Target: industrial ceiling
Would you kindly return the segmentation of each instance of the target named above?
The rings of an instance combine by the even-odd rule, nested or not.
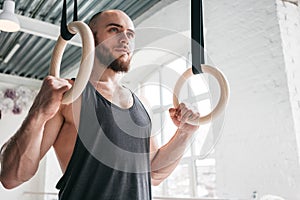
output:
[[[15,0],[15,12],[21,20],[21,31],[13,33],[1,32],[0,35],[0,73],[41,80],[48,75],[49,68],[52,52],[56,42],[56,40],[47,36],[47,27],[55,27],[58,36],[63,0]],[[86,22],[86,24],[92,15],[102,10],[111,9],[119,9],[124,11],[134,20],[161,1],[162,0],[78,0],[78,20]],[[73,68],[80,61],[81,55],[81,47],[70,43],[66,48],[61,66],[61,74]],[[68,22],[72,22],[73,12],[73,0],[67,0],[67,14]],[[30,27],[37,32],[42,32],[45,34],[33,34],[32,31],[25,30],[25,26]],[[4,0],[0,0],[0,9],[2,10]],[[51,31],[49,29],[49,36]]]

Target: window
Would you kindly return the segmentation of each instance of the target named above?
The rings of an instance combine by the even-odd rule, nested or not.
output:
[[[153,187],[153,196],[160,197],[215,197],[215,160],[213,154],[208,154],[214,140],[209,132],[210,124],[201,126],[192,143],[186,151],[182,160],[170,176],[159,186]],[[185,58],[180,58],[165,66],[161,67],[141,84],[141,93],[149,103],[151,116],[153,124],[153,131],[158,139],[159,145],[163,145],[169,141],[177,129],[173,124],[169,117],[168,109],[173,106],[172,102],[173,88],[180,75],[187,69]],[[202,77],[202,75],[198,75],[194,77],[191,77],[183,87],[181,91],[179,99],[189,103],[198,108],[202,115],[209,113],[211,109],[211,102],[208,87],[206,82]]]

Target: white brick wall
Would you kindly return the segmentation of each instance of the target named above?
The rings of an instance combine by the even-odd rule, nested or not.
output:
[[[205,22],[207,30],[206,45],[210,59],[217,66],[226,74],[231,86],[231,98],[225,121],[224,135],[216,150],[217,162],[217,190],[220,197],[233,197],[250,199],[253,192],[257,191],[259,196],[266,194],[280,195],[289,200],[300,199],[299,183],[300,179],[300,172],[297,147],[293,110],[296,106],[291,103],[289,92],[292,86],[300,85],[291,78],[296,75],[296,70],[286,69],[286,58],[296,53],[291,50],[286,53],[282,40],[281,33],[282,26],[278,21],[276,0],[263,0],[259,1],[253,0],[230,0],[224,1],[210,0],[205,2]],[[295,40],[291,39],[290,44],[296,45]],[[293,62],[298,62],[295,57]]]
[[[290,100],[294,117],[295,131],[297,137],[298,145],[298,149],[300,146],[300,94],[300,42],[300,9],[296,5],[283,2],[279,0],[277,2],[278,18],[281,31],[282,44],[284,56],[288,85],[289,86]]]
[[[295,5],[298,5],[299,3],[299,1],[297,0],[280,0],[283,2],[287,2],[291,3]]]

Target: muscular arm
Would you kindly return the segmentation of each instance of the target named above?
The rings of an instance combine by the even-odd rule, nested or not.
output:
[[[191,125],[186,122],[188,118],[191,119],[196,119],[200,118],[199,113],[195,113],[191,110],[187,108],[184,104],[180,104],[178,108],[170,110],[170,114],[174,124],[179,127],[169,142],[160,148],[156,144],[155,140],[152,138],[150,147],[152,152],[150,156],[151,162],[151,169],[152,185],[158,185],[166,178],[167,178],[176,167],[180,161],[194,134],[198,128],[198,126]]]
[[[31,178],[36,172],[38,168],[40,160],[53,144],[63,122],[63,117],[58,113],[63,93],[70,88],[69,83],[65,81],[59,80],[52,77],[47,77],[43,83],[42,87],[33,104],[26,118],[23,122],[21,126],[15,134],[9,141],[5,143],[1,150],[1,167],[0,180],[3,186],[8,189],[16,187]]]
[[[46,122],[37,115],[39,114],[29,114],[18,131],[16,133],[2,148],[1,155],[1,171],[0,178],[1,182],[5,188],[10,189],[15,187],[30,179],[36,172],[38,168],[40,160],[45,154],[49,149],[54,142],[56,138],[57,128],[51,130],[51,134],[47,134],[49,131],[48,124],[52,124],[56,123],[58,128],[61,121],[58,116],[49,121],[46,126]],[[44,137],[45,134],[48,137]]]

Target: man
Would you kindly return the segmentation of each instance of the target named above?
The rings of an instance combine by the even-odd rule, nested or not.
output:
[[[119,82],[123,72],[128,72],[132,53],[131,45],[135,36],[133,21],[123,12],[118,10],[109,10],[96,14],[90,21],[89,25],[93,33],[96,47],[94,66],[89,82],[80,98],[70,105],[61,105],[62,95],[72,87],[72,81],[50,76],[46,77],[38,94],[27,116],[22,125],[12,138],[2,147],[1,156],[1,182],[6,189],[14,188],[28,180],[36,173],[40,161],[49,149],[53,146],[64,175],[56,186],[60,189],[59,198],[63,200],[131,199],[147,200],[151,198],[151,184],[158,185],[172,172],[179,162],[190,139],[198,127],[187,123],[187,119],[199,119],[199,113],[191,111],[182,103],[176,108],[170,109],[170,115],[174,123],[178,128],[172,139],[167,144],[159,149],[150,133],[151,129],[151,124],[149,116],[140,101],[131,91],[124,87]]]

